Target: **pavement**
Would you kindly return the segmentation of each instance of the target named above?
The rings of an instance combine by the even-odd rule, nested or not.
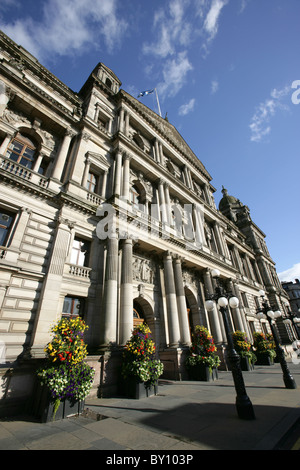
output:
[[[247,394],[252,403],[255,415],[255,420],[245,420],[238,417],[235,402],[236,394],[231,371],[219,371],[217,381],[208,382],[159,380],[158,395],[138,400],[119,397],[107,398],[86,398],[84,414],[48,423],[42,423],[29,416],[0,419],[0,450],[103,450],[99,455],[106,464],[128,464],[135,467],[139,464],[136,459],[148,452],[144,462],[159,464],[158,454],[174,459],[185,458],[197,459],[200,450],[300,450],[300,365],[289,362],[288,367],[297,384],[298,389],[287,389],[284,384],[280,363],[269,366],[255,366],[254,371],[242,372]],[[169,461],[163,463],[191,463]]]

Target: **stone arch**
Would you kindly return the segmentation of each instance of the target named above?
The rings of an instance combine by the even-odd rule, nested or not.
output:
[[[142,317],[149,327],[152,333],[152,336],[155,342],[155,322],[153,306],[151,304],[144,296],[142,297],[140,296],[133,299],[133,309],[136,310],[140,317]],[[135,314],[136,312],[132,313]]]
[[[187,307],[187,311],[190,330],[191,334],[193,330],[196,325],[199,324],[199,311],[197,299],[197,295],[193,292],[191,288],[187,286],[185,286],[184,291],[185,289],[185,294]]]

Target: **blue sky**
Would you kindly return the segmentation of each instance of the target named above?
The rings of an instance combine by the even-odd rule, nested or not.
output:
[[[78,91],[98,62],[102,62],[112,69],[122,82],[122,88],[136,97],[140,91],[156,87],[163,118],[168,112],[168,119],[176,128],[213,177],[212,183],[216,189],[215,197],[217,205],[222,195],[222,185],[233,195],[249,206],[252,219],[267,235],[266,241],[281,280],[300,278],[299,218],[300,174],[300,79],[299,56],[300,32],[300,0],[84,0],[0,0],[0,28],[39,59],[41,63],[73,90]],[[145,105],[158,112],[155,94],[140,98]]]

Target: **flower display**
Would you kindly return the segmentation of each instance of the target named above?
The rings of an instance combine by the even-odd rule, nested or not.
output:
[[[46,357],[46,362],[45,366],[37,371],[38,377],[42,385],[45,384],[50,391],[51,399],[54,403],[54,416],[61,401],[67,399],[72,402],[84,400],[88,394],[92,386],[95,372],[96,371],[83,361],[87,355],[87,347],[83,339],[84,332],[88,327],[80,317],[71,318],[62,318],[51,330],[53,334],[52,341],[48,343],[45,349]]]
[[[254,336],[254,345],[253,345],[256,350],[258,354],[264,354],[269,356],[273,359],[276,357],[275,344],[274,340],[272,335],[268,334],[264,334],[259,332],[255,332],[253,336]]]
[[[131,337],[125,346],[123,354],[122,375],[124,378],[133,377],[138,381],[145,382],[146,386],[152,386],[163,373],[163,365],[160,360],[155,358],[155,346],[150,329],[145,323],[144,323],[137,326],[133,331]]]
[[[234,347],[236,351],[240,356],[241,357],[248,357],[249,361],[254,364],[255,363],[257,359],[251,348],[251,344],[248,340],[245,332],[237,330],[233,334],[232,332],[232,336]]]
[[[188,369],[198,364],[202,364],[206,365],[211,369],[220,365],[220,359],[216,353],[217,349],[214,343],[213,337],[211,335],[208,329],[203,326],[196,325],[192,334],[192,344],[190,350],[190,354],[186,361],[186,366]]]

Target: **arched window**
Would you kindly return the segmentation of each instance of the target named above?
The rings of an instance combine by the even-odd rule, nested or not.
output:
[[[12,140],[7,149],[6,156],[17,163],[28,168],[28,169],[32,169],[35,159],[37,151],[37,146],[34,141],[29,138],[29,137],[22,134],[18,133],[16,137]]]

